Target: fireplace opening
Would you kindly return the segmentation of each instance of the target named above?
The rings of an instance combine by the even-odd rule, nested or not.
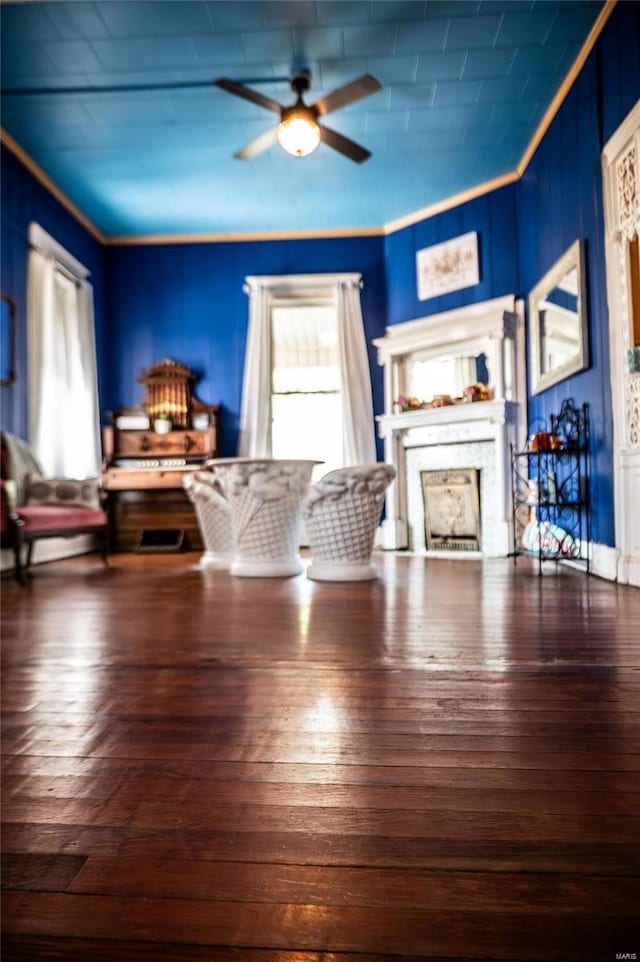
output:
[[[469,551],[481,551],[479,483],[480,470],[472,468],[445,470],[425,470],[420,472],[424,506],[426,550]]]

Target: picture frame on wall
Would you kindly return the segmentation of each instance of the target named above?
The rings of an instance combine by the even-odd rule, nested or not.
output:
[[[15,382],[15,319],[16,305],[14,300],[2,292],[0,303],[0,385],[9,386]]]
[[[480,282],[478,244],[478,233],[473,231],[433,246],[417,251],[416,258],[418,300],[425,300],[474,285]]]

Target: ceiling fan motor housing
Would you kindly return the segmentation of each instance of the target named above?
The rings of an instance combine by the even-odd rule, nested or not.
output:
[[[301,70],[293,74],[291,78],[291,89],[297,94],[299,99],[302,99],[302,94],[308,91],[310,87],[310,72],[307,70]]]

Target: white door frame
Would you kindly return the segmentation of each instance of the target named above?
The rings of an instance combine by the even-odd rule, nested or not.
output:
[[[615,540],[617,556],[617,580],[623,583],[640,586],[640,373],[629,373],[628,350],[632,345],[632,319],[629,301],[629,240],[640,236],[640,100],[630,113],[607,143],[602,153],[607,295],[609,316],[611,395],[612,399],[615,518]]]

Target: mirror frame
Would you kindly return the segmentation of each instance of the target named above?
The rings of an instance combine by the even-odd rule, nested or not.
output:
[[[557,261],[530,292],[528,302],[530,374],[530,388],[533,395],[537,394],[556,384],[587,367],[589,356],[585,258],[585,242],[578,239]],[[541,373],[539,316],[537,306],[557,285],[562,278],[574,267],[577,269],[579,337],[578,349],[574,357],[550,372]]]

